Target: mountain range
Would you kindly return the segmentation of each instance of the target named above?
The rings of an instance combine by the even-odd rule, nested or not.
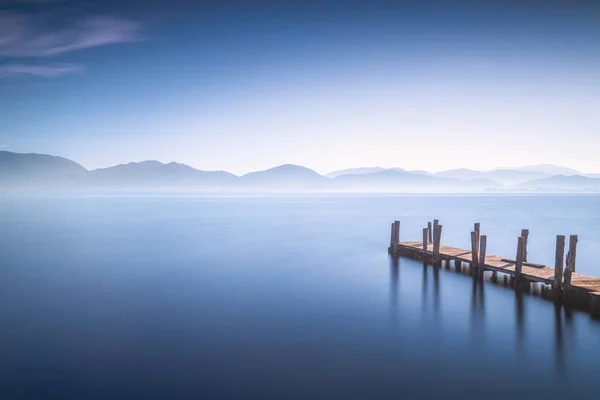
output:
[[[41,154],[25,154],[0,151],[0,189],[5,191],[26,190],[113,190],[125,191],[158,190],[193,191],[219,193],[288,192],[348,193],[355,192],[380,193],[423,193],[434,192],[447,193],[555,191],[586,192],[600,192],[600,174],[583,174],[576,170],[550,165],[531,166],[483,171],[459,169],[431,173],[426,171],[410,171],[399,168],[388,169],[379,167],[349,169],[321,175],[311,169],[295,165],[283,165],[266,170],[238,176],[225,171],[201,171],[186,165],[173,162],[167,164],[156,161],[134,162],[101,169],[88,170],[79,164],[66,158]]]

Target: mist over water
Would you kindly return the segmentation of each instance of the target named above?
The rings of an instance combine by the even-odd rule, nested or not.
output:
[[[0,199],[0,236],[2,243],[0,278],[0,397],[5,398],[81,398],[184,397],[307,398],[340,396],[345,398],[426,397],[521,398],[526,396],[547,397],[598,398],[597,359],[600,354],[600,323],[581,311],[562,308],[533,294],[520,294],[491,282],[477,283],[470,277],[401,258],[397,263],[388,258],[389,225],[394,219],[401,220],[401,240],[419,240],[428,220],[441,219],[443,244],[469,248],[472,222],[481,222],[481,232],[488,235],[488,253],[514,258],[520,229],[529,228],[529,261],[553,265],[556,234],[579,234],[577,271],[600,277],[595,251],[600,243],[600,195],[462,196],[384,196],[60,198],[7,197]]]

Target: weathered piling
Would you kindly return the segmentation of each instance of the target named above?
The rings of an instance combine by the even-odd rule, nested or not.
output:
[[[483,277],[485,266],[486,251],[487,243],[487,236],[483,234],[480,238],[479,254],[478,271],[478,277]]]
[[[428,241],[429,243],[433,243],[433,232],[432,223],[430,222],[428,222]]]
[[[564,261],[565,235],[557,235],[556,240],[555,263],[555,269],[553,287],[553,294],[557,299],[561,296]]]
[[[390,244],[389,253],[395,256],[397,252],[400,241],[400,221],[394,221],[391,226],[391,231]]]
[[[480,224],[481,223],[477,222],[475,223],[474,224],[474,230],[480,237],[481,233]]]
[[[528,243],[529,229],[522,229],[521,234],[521,236],[525,238],[523,253],[523,262],[527,262],[528,260]]]
[[[434,263],[438,263],[440,260],[440,258],[439,254],[441,241],[442,225],[439,225],[437,220],[434,220],[434,233],[433,254],[433,259]]]
[[[423,256],[425,260],[427,259],[428,249],[428,241],[429,229],[427,228],[423,228],[422,246],[423,250]]]
[[[578,237],[577,235],[570,235],[569,251],[568,264],[571,270],[571,272],[576,272],[576,251],[577,247]]]
[[[472,231],[471,234],[471,254],[472,258],[471,267],[472,274],[475,274],[477,270],[477,266],[479,258],[479,233],[476,231]]]
[[[522,236],[518,238],[518,241],[516,258],[515,269],[515,288],[520,288],[521,282],[521,277],[523,262],[523,254],[525,243],[526,238]]]

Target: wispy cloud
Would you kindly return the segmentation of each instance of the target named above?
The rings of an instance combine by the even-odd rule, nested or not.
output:
[[[136,41],[140,39],[140,24],[134,21],[108,16],[98,16],[84,17],[70,23],[60,22],[60,29],[49,26],[49,22],[41,17],[35,17],[13,12],[0,12],[0,56],[11,57],[47,57],[84,49],[113,44]],[[52,21],[52,25],[56,25],[57,21]]]
[[[19,64],[9,64],[7,65],[0,65],[0,78],[27,76],[35,76],[49,78],[54,78],[66,75],[83,72],[83,67],[77,65],[67,64],[48,66],[29,65]]]

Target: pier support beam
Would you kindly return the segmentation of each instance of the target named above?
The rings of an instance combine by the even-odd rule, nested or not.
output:
[[[590,310],[592,315],[596,317],[600,316],[600,292],[593,292],[595,293],[590,293]]]
[[[560,298],[562,289],[562,284],[564,261],[565,237],[564,235],[557,235],[556,241],[555,264],[555,270],[553,288],[553,296],[556,298]]]

